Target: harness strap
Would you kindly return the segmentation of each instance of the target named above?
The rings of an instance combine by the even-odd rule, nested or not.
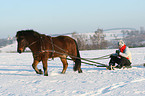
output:
[[[46,50],[45,45],[45,41],[44,43],[43,37],[40,37],[40,49],[41,47],[40,51],[38,51],[34,53],[35,57],[39,56],[38,55],[38,54],[46,52],[51,52],[52,54],[51,55],[52,59],[54,59],[54,55],[55,51],[54,48],[54,44],[51,36],[49,36],[50,42],[49,42],[52,46],[52,50]],[[37,41],[33,42],[28,46],[30,46],[36,43]]]
[[[54,59],[54,51],[55,53],[54,48],[54,44],[52,38],[53,37],[50,37],[52,48],[52,59]]]
[[[40,47],[41,49],[39,50],[43,50],[43,46],[44,46],[44,51],[45,49],[45,45],[43,45],[44,42],[43,41],[43,37],[41,35],[40,40]]]
[[[38,41],[35,41],[30,44],[27,46],[29,47],[36,43]]]

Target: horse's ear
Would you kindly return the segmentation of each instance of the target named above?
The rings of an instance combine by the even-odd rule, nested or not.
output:
[[[19,31],[16,33],[16,37],[23,35],[21,34],[23,33]]]
[[[18,37],[18,32],[17,32],[15,37]]]

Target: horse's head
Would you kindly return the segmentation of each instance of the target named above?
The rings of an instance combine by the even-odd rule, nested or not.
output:
[[[25,48],[28,47],[29,47],[35,43],[37,42],[35,41],[38,41],[41,36],[38,32],[31,30],[20,30],[22,31],[18,31],[16,35],[17,40],[18,44],[17,48],[17,52],[20,53],[24,52]]]
[[[22,31],[18,31],[16,35],[17,43],[18,43],[17,48],[17,52],[20,53],[24,52],[24,51],[28,45],[29,44],[27,40],[26,39],[25,33]]]

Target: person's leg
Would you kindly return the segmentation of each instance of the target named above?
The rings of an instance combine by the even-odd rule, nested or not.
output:
[[[121,61],[119,65],[122,67],[125,66],[130,66],[131,65],[130,61],[126,58],[125,57],[121,57]]]
[[[109,66],[112,66],[110,65],[115,66],[115,63],[119,64],[121,60],[121,59],[116,56],[111,56],[110,63],[109,61]]]

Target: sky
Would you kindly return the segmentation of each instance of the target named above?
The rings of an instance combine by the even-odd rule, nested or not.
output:
[[[118,28],[134,28],[138,29],[141,27],[145,27],[145,0],[0,0],[0,38],[5,38],[9,36],[15,36],[17,31],[22,30],[32,29],[40,33],[47,34],[62,34],[75,32],[80,33],[88,33],[96,31],[99,28],[103,29]]]

